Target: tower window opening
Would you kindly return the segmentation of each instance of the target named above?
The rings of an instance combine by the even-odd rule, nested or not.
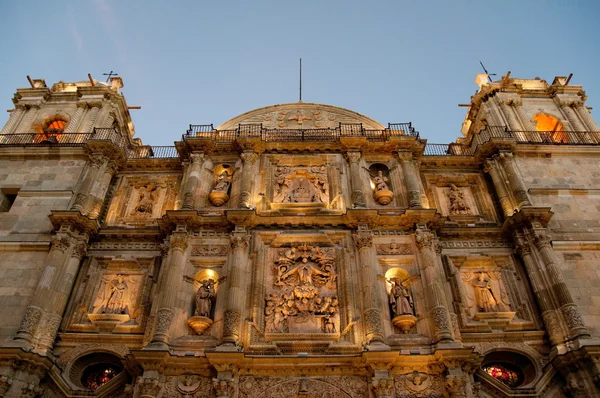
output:
[[[83,372],[82,379],[82,383],[87,389],[95,390],[107,383],[119,374],[121,373],[121,369],[111,364],[101,363],[89,367]]]
[[[541,113],[534,116],[532,120],[536,122],[536,129],[540,134],[541,138],[543,142],[556,143],[567,143],[568,139],[567,135],[564,131],[564,126],[557,118],[550,115],[543,113]]]
[[[495,379],[512,388],[516,387],[522,383],[523,379],[523,375],[516,369],[506,364],[500,363],[491,363],[482,367],[482,370]]]

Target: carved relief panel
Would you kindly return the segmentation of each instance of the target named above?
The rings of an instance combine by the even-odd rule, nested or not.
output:
[[[480,256],[474,257],[450,256],[445,259],[453,277],[454,287],[459,299],[457,312],[461,320],[462,326],[470,331],[489,331],[490,328],[495,329],[509,330],[513,328],[525,329],[534,327],[524,288],[516,279],[512,264],[508,257],[502,256],[492,258]]]
[[[120,259],[96,258],[91,258],[87,275],[81,281],[73,304],[68,328],[75,331],[86,331],[90,332],[99,330],[105,332],[140,332],[149,309],[147,303],[152,281],[148,276],[153,273],[154,263],[153,258],[135,259],[137,258]]]
[[[325,166],[298,167],[278,166],[275,171],[273,203],[321,203],[327,205],[329,201],[329,184],[327,179]]]
[[[156,224],[156,219],[161,217],[167,210],[175,209],[175,203],[179,186],[179,177],[174,175],[167,175],[159,178],[155,177],[151,178],[140,176],[123,176],[120,182],[107,214],[107,224],[112,225],[132,225],[137,226],[152,225]]]

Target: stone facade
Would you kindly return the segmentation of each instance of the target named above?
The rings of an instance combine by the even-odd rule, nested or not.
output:
[[[332,106],[304,103],[278,105],[250,111],[218,126],[194,124],[173,147],[146,147],[135,135],[128,108],[119,91],[123,81],[58,83],[49,88],[43,80],[31,80],[31,88],[17,90],[14,109],[0,135],[0,309],[0,396],[13,397],[379,397],[600,397],[600,201],[600,129],[585,106],[585,91],[559,76],[552,82],[506,77],[492,83],[481,75],[461,131],[465,135],[450,145],[428,144],[410,124],[383,125],[365,116]]]

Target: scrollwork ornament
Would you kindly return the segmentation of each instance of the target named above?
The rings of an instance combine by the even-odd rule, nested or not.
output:
[[[232,234],[234,235],[230,235],[230,240],[231,246],[233,250],[240,249],[244,251],[245,251],[248,246],[249,237],[246,235]]]
[[[436,307],[431,310],[431,317],[435,329],[437,333],[446,332],[450,332],[450,323],[448,317],[448,313],[444,307]]]
[[[373,388],[376,398],[391,398],[394,393],[394,382],[392,378],[379,378],[375,377],[372,381]]]
[[[173,311],[167,308],[161,308],[157,313],[156,317],[156,321],[155,334],[167,334],[169,330],[174,314]]]
[[[364,314],[365,327],[366,335],[368,336],[376,334],[380,334],[383,328],[380,311],[377,309],[372,308],[365,311]]]
[[[42,315],[42,311],[40,308],[33,306],[29,306],[26,310],[24,316],[22,320],[19,328],[19,332],[23,332],[29,334],[27,335],[33,336],[34,333],[37,326],[38,325]]]
[[[372,246],[373,242],[373,238],[372,234],[368,233],[361,233],[357,234],[353,234],[353,238],[356,246],[359,250],[364,249],[370,249]]]

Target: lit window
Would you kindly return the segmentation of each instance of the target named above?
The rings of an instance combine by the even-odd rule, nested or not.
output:
[[[544,142],[561,143],[568,143],[568,137],[564,131],[564,127],[562,123],[556,118],[547,114],[541,113],[536,115],[532,118],[536,123],[536,130],[541,133],[541,137]]]
[[[84,386],[89,389],[95,390],[108,382],[115,377],[120,373],[121,373],[121,369],[111,364],[106,364],[102,363],[88,367],[83,373],[81,381]]]
[[[514,368],[501,363],[491,363],[482,367],[482,370],[497,380],[501,382],[509,387],[513,388],[519,385],[523,381],[523,376],[520,371],[519,371]]]

